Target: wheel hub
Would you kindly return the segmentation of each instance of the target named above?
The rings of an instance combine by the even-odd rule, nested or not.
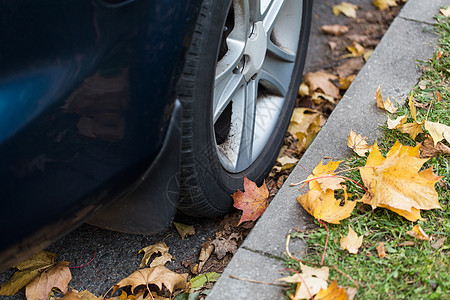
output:
[[[267,35],[264,29],[263,24],[260,20],[259,22],[254,23],[252,33],[248,39],[245,47],[244,54],[246,58],[245,66],[243,72],[244,77],[247,82],[251,80],[259,71],[262,68],[267,48]]]

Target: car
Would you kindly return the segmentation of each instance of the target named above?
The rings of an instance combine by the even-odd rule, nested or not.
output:
[[[173,0],[161,1],[139,0],[0,0],[0,173],[2,209],[0,213],[1,240],[0,245],[0,268],[4,271],[85,222],[111,230],[150,235],[168,227],[177,211],[191,216],[208,217],[225,214],[232,206],[231,194],[243,187],[243,175],[260,184],[274,164],[283,141],[294,105],[306,55],[311,18],[312,0]]]

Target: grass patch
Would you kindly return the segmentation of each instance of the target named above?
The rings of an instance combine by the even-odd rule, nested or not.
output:
[[[336,267],[360,283],[357,299],[450,299],[450,156],[442,154],[429,160],[423,168],[433,167],[434,172],[443,178],[436,186],[442,210],[422,211],[422,217],[428,221],[411,222],[389,210],[378,208],[374,211],[367,205],[359,203],[349,219],[341,221],[341,225],[329,225],[329,240],[324,265]],[[415,100],[421,105],[417,109],[418,121],[427,120],[450,126],[450,18],[437,17],[438,21],[436,29],[440,36],[439,47],[431,60],[421,63],[423,74],[413,90]],[[316,266],[320,263],[327,233],[322,227],[315,231],[293,233],[293,237],[304,239],[306,243],[306,252],[303,259]],[[397,130],[389,130],[385,125],[382,129],[384,135],[377,142],[384,156],[397,139],[404,145],[413,146],[425,140],[426,134],[419,134],[415,140]],[[340,249],[340,237],[347,235],[349,223],[358,235],[364,235],[363,244],[356,255]],[[406,234],[415,224],[419,224],[433,239],[431,242],[418,240]],[[337,277],[340,286],[354,286],[350,279],[330,267],[330,281]],[[355,155],[345,162],[345,168],[364,166],[366,159]],[[364,193],[355,183],[347,182],[347,188],[355,200],[361,198]],[[386,256],[379,259],[376,247],[382,241],[386,248]],[[362,183],[358,170],[353,170],[346,173],[346,176]],[[410,115],[409,108],[407,103],[398,110],[397,115]],[[286,262],[289,267],[299,269],[299,262],[290,259]],[[438,246],[435,242],[446,237],[445,244]],[[294,287],[287,294],[293,294]],[[446,141],[445,145],[450,146]]]

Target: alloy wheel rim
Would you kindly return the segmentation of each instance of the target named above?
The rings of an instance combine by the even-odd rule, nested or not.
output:
[[[228,31],[223,41],[226,49],[217,62],[214,85],[213,108],[213,120],[214,124],[216,149],[222,166],[231,173],[239,173],[248,168],[259,156],[267,144],[279,119],[286,97],[294,67],[301,27],[302,9],[302,1],[296,0],[233,0],[227,22],[231,28],[224,28]]]

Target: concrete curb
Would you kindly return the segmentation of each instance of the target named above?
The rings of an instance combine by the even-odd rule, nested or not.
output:
[[[432,29],[434,15],[438,14],[441,6],[449,4],[448,0],[409,0],[392,24],[368,61],[331,115],[327,122],[301,159],[300,164],[311,171],[325,156],[338,158],[347,155],[349,150],[346,144],[347,137],[351,129],[373,141],[379,135],[378,126],[386,121],[386,114],[375,106],[374,96],[377,88],[381,84],[383,97],[389,95],[391,99],[402,100],[417,82],[421,74],[417,67],[417,60],[426,60],[432,57],[436,37]],[[286,234],[292,229],[305,228],[312,223],[311,218],[295,200],[300,193],[297,188],[288,186],[291,183],[303,180],[310,174],[298,165],[293,171],[282,188],[278,193],[237,252],[206,299],[283,299],[283,288],[279,286],[255,283],[236,279],[231,276],[265,282],[274,282],[283,275],[278,271],[286,268],[281,259],[285,250]],[[299,241],[291,242],[290,249],[293,255],[301,257],[305,246]]]

